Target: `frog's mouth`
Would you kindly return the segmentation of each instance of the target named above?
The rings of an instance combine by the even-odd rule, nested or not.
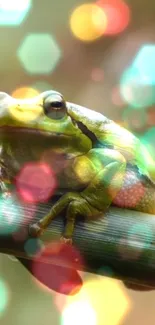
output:
[[[61,133],[47,131],[34,128],[24,127],[0,126],[0,139],[3,146],[4,143],[4,146],[9,146],[14,152],[18,150],[18,151],[23,152],[23,155],[27,154],[27,155],[31,157],[36,152],[40,153],[46,150],[52,149],[53,148],[58,149],[62,151],[66,151],[68,147],[69,148],[73,147],[74,143],[74,140],[72,136]],[[28,154],[29,150],[32,153]]]
[[[59,133],[51,132],[44,130],[39,130],[34,128],[24,127],[4,126],[0,126],[0,131],[1,149],[0,156],[3,160],[9,172],[10,177],[14,177],[26,163],[29,163],[35,161],[44,161],[48,163],[54,171],[60,160],[64,163],[66,158],[66,154],[74,149],[74,142],[71,136]],[[57,158],[56,152],[57,153],[61,154],[61,158]]]
[[[13,137],[13,135],[19,134],[27,136],[30,135],[35,135],[45,137],[55,138],[55,137],[67,139],[70,138],[70,135],[67,135],[63,133],[59,132],[55,132],[44,130],[39,129],[35,128],[24,127],[6,126],[0,126],[0,133],[6,136],[7,137],[10,133]]]

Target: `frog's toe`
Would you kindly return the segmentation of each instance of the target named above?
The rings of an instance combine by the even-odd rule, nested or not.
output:
[[[4,193],[3,191],[2,197],[5,199],[11,198],[11,192],[7,191],[5,191]]]
[[[66,238],[62,236],[60,239],[61,242],[67,244],[72,245],[72,238]]]
[[[43,231],[41,227],[40,227],[38,223],[36,223],[29,226],[29,232],[30,236],[35,237],[36,237],[40,236]]]

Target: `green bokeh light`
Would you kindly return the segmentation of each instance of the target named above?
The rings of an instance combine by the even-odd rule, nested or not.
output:
[[[44,246],[42,241],[38,239],[32,238],[33,239],[28,239],[25,244],[24,247],[24,249],[28,256],[34,256],[38,253],[40,252],[40,251],[43,247]]]
[[[32,6],[32,1],[30,0],[1,0],[0,3],[0,26],[17,26],[21,24],[27,16]]]
[[[55,69],[61,57],[61,51],[57,43],[53,37],[49,34],[40,33],[36,34],[33,34],[33,33],[26,36],[22,43],[17,51],[17,55],[22,64],[26,71],[30,74],[48,74],[52,73]]]
[[[20,204],[14,198],[10,197],[6,197],[1,194],[0,199],[0,234],[9,234],[15,232],[19,226],[19,224],[21,224],[23,216],[22,210]]]
[[[134,108],[142,108],[146,107],[155,103],[155,89],[154,85],[150,82],[148,80],[147,75],[146,77],[143,71],[143,68],[139,69],[134,65],[133,65],[128,68],[128,69],[124,71],[123,75],[121,76],[120,85],[120,93],[123,99],[128,103]]]
[[[111,267],[110,267],[106,265],[104,266],[100,268],[99,268],[97,273],[100,275],[111,277],[114,275],[114,272]]]
[[[7,307],[9,299],[9,294],[8,289],[5,283],[1,278],[0,280],[0,315],[3,314],[3,313]]]

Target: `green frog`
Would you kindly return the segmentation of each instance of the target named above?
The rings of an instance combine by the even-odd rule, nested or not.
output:
[[[53,158],[47,160],[50,168],[54,170],[57,180],[57,186],[55,194],[59,193],[60,197],[57,202],[53,205],[49,213],[36,223],[30,225],[29,230],[30,236],[34,237],[39,236],[46,230],[52,219],[59,215],[63,210],[66,211],[66,221],[61,240],[68,243],[72,243],[72,238],[74,229],[75,221],[78,216],[82,216],[89,220],[97,218],[104,214],[111,205],[140,211],[155,214],[155,163],[147,150],[139,140],[130,132],[102,114],[87,108],[69,102],[65,100],[62,94],[53,90],[42,92],[34,98],[26,99],[19,99],[13,98],[5,93],[0,93],[0,126],[1,148],[0,154],[1,174],[1,188],[4,193],[8,192],[8,181],[12,182],[17,176],[23,166],[28,162],[42,162],[45,151],[52,150],[53,156],[61,158],[61,162],[62,168],[58,169],[56,158],[53,164]]]

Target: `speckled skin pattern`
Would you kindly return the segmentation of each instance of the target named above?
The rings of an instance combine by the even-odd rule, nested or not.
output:
[[[133,170],[131,169],[127,169],[124,179],[122,188],[121,189],[116,196],[113,201],[113,204],[119,207],[132,209],[153,214],[155,213],[155,184],[150,181],[146,176],[141,175],[138,171],[138,168],[137,170],[133,168]]]

